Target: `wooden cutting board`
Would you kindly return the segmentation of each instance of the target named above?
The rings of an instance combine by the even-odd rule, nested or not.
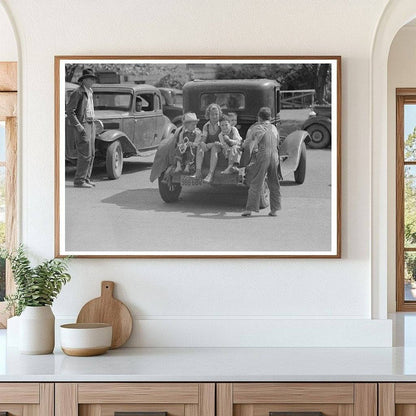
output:
[[[112,325],[112,339],[111,350],[121,346],[127,341],[131,334],[132,330],[132,317],[127,307],[120,301],[114,298],[113,294],[115,283],[111,281],[103,281],[101,284],[101,296],[90,301],[83,306],[77,317],[77,323],[107,323]]]

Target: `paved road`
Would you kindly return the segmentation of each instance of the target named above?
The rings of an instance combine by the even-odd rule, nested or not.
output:
[[[81,189],[72,187],[73,168],[66,168],[66,249],[70,251],[214,251],[294,251],[331,250],[331,203],[330,150],[307,150],[307,171],[305,183],[300,186],[289,180],[282,183],[282,209],[275,218],[267,216],[268,210],[264,210],[247,219],[240,216],[246,201],[246,190],[234,187],[218,187],[207,185],[183,189],[179,202],[170,204],[164,203],[159,196],[157,182],[149,183],[151,164],[128,160],[125,164],[122,177],[114,181],[107,180],[104,168],[95,168],[93,176],[98,185],[93,189]]]

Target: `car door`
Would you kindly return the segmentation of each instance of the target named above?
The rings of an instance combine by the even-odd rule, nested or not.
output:
[[[137,149],[145,149],[154,146],[156,135],[157,137],[156,124],[156,114],[154,110],[154,103],[155,101],[153,92],[140,92],[136,94],[134,106],[134,124],[135,122],[134,131],[135,131],[134,138],[134,143]]]
[[[135,99],[132,92],[128,94],[124,93],[122,94],[118,94],[115,98],[116,102],[115,103],[115,108],[121,108],[124,110],[122,115],[117,116],[117,118],[113,121],[115,125],[110,128],[117,130],[121,130],[128,138],[130,140],[134,142],[135,129],[134,114],[131,112],[132,102]],[[116,127],[118,123],[120,127]]]

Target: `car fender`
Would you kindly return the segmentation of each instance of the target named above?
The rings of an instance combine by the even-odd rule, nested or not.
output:
[[[302,126],[301,125],[302,130],[307,130],[307,128],[314,124],[320,124],[323,126],[331,133],[331,119],[327,117],[321,116],[317,115],[319,116],[314,116],[309,118],[304,122]]]
[[[137,154],[137,150],[135,146],[127,136],[123,132],[116,130],[107,130],[97,135],[96,140],[108,145],[112,143],[117,140],[119,140],[122,146],[123,154],[128,155]]]
[[[167,118],[166,117],[167,123],[166,121],[164,129],[163,131],[161,140],[165,140],[167,138],[171,137],[175,132],[177,127]]]
[[[284,140],[281,145],[279,150],[279,154],[281,163],[281,170],[283,178],[294,172],[298,167],[301,154],[301,150],[303,142],[307,143],[310,139],[308,132],[303,130],[296,130],[288,135]]]
[[[176,117],[171,120],[174,125],[177,126],[178,126],[182,125],[182,121],[183,117],[184,116],[180,115]]]

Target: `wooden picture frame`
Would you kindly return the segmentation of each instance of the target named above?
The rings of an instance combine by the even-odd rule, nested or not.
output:
[[[55,56],[55,256],[139,258],[341,258],[341,56]],[[162,154],[156,155],[157,163],[140,164],[164,139],[166,147],[176,126],[169,131],[168,104],[162,104],[161,87],[183,86],[184,111],[196,113],[201,123],[207,106],[215,102],[223,113],[235,112],[239,115],[237,127],[243,139],[249,124],[256,123],[259,107],[271,107],[272,123],[278,124],[281,139],[279,157],[282,174],[282,210],[274,217],[267,216],[268,210],[253,213],[249,219],[241,216],[246,200],[244,188],[247,183],[246,169],[240,167],[233,177],[220,176],[219,170],[215,171],[214,184],[210,186],[186,176],[181,165],[182,172],[160,175],[159,191],[166,202],[162,189],[168,189],[168,198],[182,185],[181,199],[174,203],[165,203],[158,194],[158,185],[144,179],[155,172]],[[87,68],[99,77],[94,89],[95,119],[103,119],[93,124],[101,130],[95,140],[95,162],[107,165],[94,168],[92,178],[99,180],[96,187],[81,186],[74,177],[76,168],[69,165],[68,160],[76,165],[79,152],[74,141],[68,145],[68,129],[75,128],[64,112],[71,91],[79,86],[66,83],[77,81]],[[238,193],[226,188],[234,179]],[[148,119],[152,120],[154,130],[144,129]],[[124,161],[123,171],[118,170],[120,158]],[[232,77],[234,90],[226,90]],[[203,84],[202,92],[190,87]],[[266,90],[274,87],[274,99]],[[320,107],[314,101],[315,97],[325,104]],[[110,181],[108,177],[118,175],[118,179]],[[180,123],[172,115],[170,122]],[[129,121],[141,127],[129,127]],[[248,92],[254,90],[260,99]],[[135,131],[141,137],[136,141]],[[279,112],[281,102],[285,108]],[[281,88],[281,83],[291,89]],[[304,141],[310,141],[307,149]],[[325,149],[313,149],[322,145]],[[217,154],[225,154],[221,148]],[[297,181],[303,184],[292,186]],[[119,144],[109,147],[118,140]],[[248,77],[251,81],[242,83]],[[123,141],[133,144],[129,147]]]

